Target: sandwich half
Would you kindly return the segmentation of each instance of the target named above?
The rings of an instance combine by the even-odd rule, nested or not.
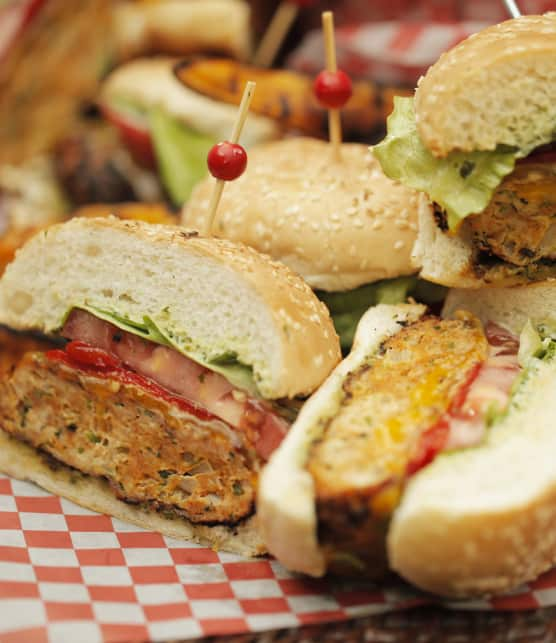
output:
[[[466,288],[519,285],[556,276],[556,69],[556,11],[541,16],[527,15],[495,25],[470,37],[442,56],[420,81],[414,99],[399,98],[389,119],[387,138],[373,149],[387,175],[426,193],[434,204],[434,212],[423,212],[419,222],[419,235],[413,251],[415,266],[420,267],[423,278],[451,287]]]
[[[9,375],[0,381],[1,470],[17,477],[26,478],[91,508],[132,520],[170,534],[190,537],[235,551],[256,554],[265,550],[253,523],[259,470],[287,431],[297,405],[295,398],[307,395],[318,386],[339,359],[339,343],[327,311],[301,279],[282,266],[245,247],[223,241],[201,238],[180,228],[108,219],[77,219],[41,232],[22,248],[0,281],[0,321],[14,330],[37,331],[67,340],[63,348],[25,354]]]
[[[556,532],[550,528],[556,516],[556,474],[552,460],[556,439],[553,424],[556,395],[556,346],[554,326],[535,319],[533,308],[520,336],[500,324],[494,309],[484,314],[484,323],[461,307],[450,319],[428,315],[423,306],[409,305],[379,306],[368,311],[359,324],[353,350],[303,408],[288,435],[263,472],[259,494],[259,514],[263,535],[270,551],[290,569],[315,576],[333,573],[379,578],[391,569],[425,590],[446,596],[461,597],[498,593],[533,579],[556,562]]]

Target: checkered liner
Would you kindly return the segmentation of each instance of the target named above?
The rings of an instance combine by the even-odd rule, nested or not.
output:
[[[350,27],[342,27],[336,30],[336,38],[338,65],[351,76],[366,78],[386,83],[414,86],[420,75],[424,74],[430,65],[438,59],[439,55],[473,33],[486,27],[488,23],[478,22],[445,23],[384,21],[376,23],[368,23]],[[324,58],[324,47],[322,33],[319,29],[308,33],[301,45],[289,58],[288,66],[306,73],[314,74],[321,70]]]
[[[0,476],[0,642],[5,643],[124,641],[183,639],[205,635],[247,632],[338,620],[430,603],[432,599],[397,581],[378,587],[299,579],[286,571],[275,561],[264,559],[250,560],[161,536],[90,511],[47,493],[33,485]],[[523,610],[556,604],[556,570],[512,594],[489,601],[476,601],[445,605],[467,609]]]

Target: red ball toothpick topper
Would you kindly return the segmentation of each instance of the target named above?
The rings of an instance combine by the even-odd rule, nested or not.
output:
[[[244,148],[239,144],[226,141],[217,144],[210,150],[207,158],[208,168],[211,174],[216,178],[225,181],[231,181],[240,177],[245,171],[247,164],[247,154]]]
[[[207,156],[207,162],[209,171],[216,179],[208,209],[205,233],[209,237],[213,226],[218,206],[226,181],[235,180],[243,174],[247,164],[247,155],[245,150],[238,142],[243,126],[245,122],[256,85],[254,81],[248,81],[245,87],[230,140],[219,143],[212,147]]]
[[[322,15],[326,61],[326,70],[320,73],[315,80],[313,88],[317,99],[322,105],[328,109],[329,135],[334,157],[339,162],[341,155],[341,147],[342,135],[340,110],[352,95],[352,84],[350,78],[342,71],[337,68],[333,13],[325,10]]]
[[[348,101],[352,95],[352,83],[350,77],[343,71],[339,69],[335,72],[326,70],[322,71],[316,78],[314,82],[314,91],[317,99],[322,106],[328,109],[341,109]]]

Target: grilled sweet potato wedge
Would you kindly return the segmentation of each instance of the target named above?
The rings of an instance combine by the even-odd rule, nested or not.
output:
[[[327,111],[321,108],[313,94],[313,79],[309,76],[287,70],[272,70],[241,64],[233,60],[216,58],[187,60],[176,64],[175,75],[186,87],[218,101],[239,105],[245,84],[249,79],[257,82],[257,88],[250,109],[255,113],[270,117],[280,122],[284,130],[298,131],[306,135],[327,137]],[[394,95],[410,95],[409,90],[398,88],[385,88],[366,81],[361,81],[353,83],[353,96],[342,111],[344,129],[347,137],[366,139],[383,126],[392,109]]]

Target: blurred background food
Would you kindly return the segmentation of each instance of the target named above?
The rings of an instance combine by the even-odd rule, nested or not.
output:
[[[243,60],[249,58],[252,46],[249,4],[241,0],[137,0],[113,2],[113,27],[115,43],[115,54],[118,61],[138,56],[164,54],[185,56],[200,53],[226,55]]]
[[[144,218],[152,206],[133,209],[114,207],[119,203],[161,204],[168,221],[178,221],[172,212],[180,210],[195,184],[206,175],[205,154],[213,143],[227,136],[246,79],[255,79],[258,85],[243,142],[248,144],[299,134],[327,138],[326,112],[317,105],[312,93],[312,78],[322,68],[324,59],[320,21],[321,11],[331,8],[335,13],[338,64],[354,78],[354,93],[343,114],[345,140],[372,144],[381,138],[394,95],[411,93],[419,75],[445,50],[470,33],[507,16],[501,0],[323,0],[303,3],[271,71],[248,66],[262,35],[278,5],[278,0],[84,0],[78,3],[61,0],[0,0],[0,271],[21,243],[42,227],[67,218],[84,205],[107,204],[100,209]],[[521,10],[530,13],[556,9],[556,0],[521,0]]]

